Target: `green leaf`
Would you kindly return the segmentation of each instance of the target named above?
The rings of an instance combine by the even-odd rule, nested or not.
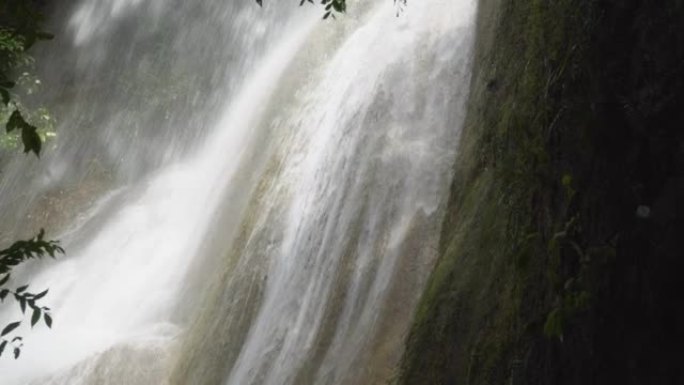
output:
[[[7,122],[6,126],[6,130],[8,133],[14,130],[15,129],[20,129],[25,123],[25,122],[19,111],[20,110],[14,110],[10,116],[10,117]]]
[[[51,316],[47,313],[44,313],[44,320],[49,329],[52,325],[52,320]]]
[[[0,337],[8,334],[18,327],[21,323],[21,321],[17,321],[9,324],[6,326],[5,327],[0,334]]]
[[[19,302],[22,314],[24,314],[26,309],[26,302],[25,298],[21,297],[18,300]]]
[[[6,274],[1,280],[0,278],[0,286],[1,286],[5,285],[8,281],[10,277],[10,274]]]
[[[26,285],[22,286],[16,289],[16,293],[21,293],[26,290],[29,286],[30,285]]]
[[[14,349],[14,358],[17,359],[18,359],[19,356],[21,351],[20,352],[20,348],[16,347]]]
[[[0,342],[0,355],[1,357],[3,353],[5,348],[7,345],[8,341],[6,340],[4,340],[4,342],[3,340],[1,344]]]
[[[41,299],[43,297],[47,294],[49,289],[47,289],[42,292],[34,296],[33,299],[34,301],[37,300]]]
[[[37,128],[27,123],[22,127],[22,141],[24,145],[24,153],[33,152],[39,157],[42,144],[40,136],[37,132]]]
[[[344,1],[338,0],[333,0],[332,4],[335,11],[342,13],[346,11],[346,6]]]
[[[40,320],[41,314],[41,310],[35,307],[31,318],[31,327],[35,326],[36,323]]]

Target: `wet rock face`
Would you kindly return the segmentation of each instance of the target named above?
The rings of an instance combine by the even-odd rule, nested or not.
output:
[[[684,65],[684,10],[679,2],[627,1],[584,1],[543,3],[528,1],[481,1],[472,96],[456,179],[452,193],[452,202],[447,212],[441,258],[415,323],[404,370],[404,383],[486,384],[491,383],[555,384],[646,383],[676,384],[683,381],[683,373],[672,354],[682,342],[683,307],[676,295],[684,290],[681,236],[684,230],[684,212],[681,205],[684,149]],[[575,300],[586,294],[590,300],[577,308]]]

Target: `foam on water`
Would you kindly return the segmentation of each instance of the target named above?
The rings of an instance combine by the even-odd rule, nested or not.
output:
[[[299,384],[377,383],[388,379],[399,358],[412,312],[432,263],[467,93],[474,3],[470,0],[426,0],[414,2],[397,18],[391,1],[349,3],[351,13],[332,23],[320,22],[317,8],[291,13],[278,4],[262,10],[221,1],[205,1],[193,6],[172,1],[83,1],[69,17],[73,43],[70,53],[91,64],[78,76],[89,79],[91,71],[124,71],[110,66],[130,66],[137,71],[150,71],[133,53],[123,61],[105,61],[121,22],[134,28],[131,39],[151,39],[148,32],[167,17],[180,23],[159,49],[177,49],[180,53],[169,66],[191,72],[197,86],[210,84],[213,90],[203,89],[205,99],[189,109],[189,98],[163,101],[167,115],[146,115],[141,103],[116,110],[117,98],[100,96],[105,127],[99,140],[119,143],[107,167],[136,177],[119,177],[95,203],[80,208],[88,213],[62,229],[69,256],[30,272],[30,281],[51,288],[44,301],[53,306],[54,329],[21,330],[26,340],[21,360],[1,362],[0,375],[7,384],[144,384],[154,383]],[[111,124],[124,122],[122,116],[144,116],[156,127],[146,140],[120,140]],[[160,150],[145,172],[134,172],[145,146],[154,143]],[[51,156],[57,164],[72,155],[65,142]],[[42,183],[58,185],[68,179],[65,170]],[[226,23],[227,36],[217,36],[211,22]],[[206,126],[199,135],[187,135],[193,121]],[[65,122],[77,121],[79,109],[74,107]],[[208,55],[189,59],[184,54],[192,51]],[[185,46],[205,43],[209,52]],[[6,310],[4,320],[20,316]],[[18,176],[2,183],[22,183]]]

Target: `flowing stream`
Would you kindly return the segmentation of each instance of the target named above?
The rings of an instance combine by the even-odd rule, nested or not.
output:
[[[16,274],[11,285],[30,283],[34,289],[51,288],[43,301],[53,309],[54,328],[19,329],[25,340],[20,360],[0,359],[1,384],[233,384],[386,384],[395,374],[415,306],[434,261],[468,89],[474,0],[412,0],[402,12],[391,0],[348,1],[349,14],[323,22],[321,6],[297,6],[297,1],[266,0],[263,9],[248,0],[82,0],[54,11],[52,28],[60,39],[46,44],[38,59],[46,103],[59,119],[57,138],[48,143],[41,160],[16,155],[7,160],[0,188],[6,240],[29,236],[42,226],[63,243],[67,256],[31,263]],[[22,316],[5,306],[1,319],[7,322]]]

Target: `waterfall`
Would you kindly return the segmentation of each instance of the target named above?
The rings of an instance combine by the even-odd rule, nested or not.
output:
[[[262,9],[251,1],[211,0],[82,0],[56,13],[53,29],[62,37],[38,56],[39,74],[47,85],[45,99],[60,119],[57,137],[40,160],[12,157],[3,171],[1,210],[14,221],[4,234],[11,239],[45,227],[61,240],[68,254],[55,261],[32,262],[13,278],[14,283],[51,288],[44,301],[53,308],[54,328],[24,329],[23,357],[15,361],[3,356],[0,365],[2,384],[385,384],[394,374],[417,300],[434,261],[468,87],[474,4],[472,0],[426,0],[411,2],[400,14],[391,0],[349,2],[349,13],[334,20],[321,20],[321,8],[267,0]],[[13,309],[3,309],[2,321],[20,317]]]

